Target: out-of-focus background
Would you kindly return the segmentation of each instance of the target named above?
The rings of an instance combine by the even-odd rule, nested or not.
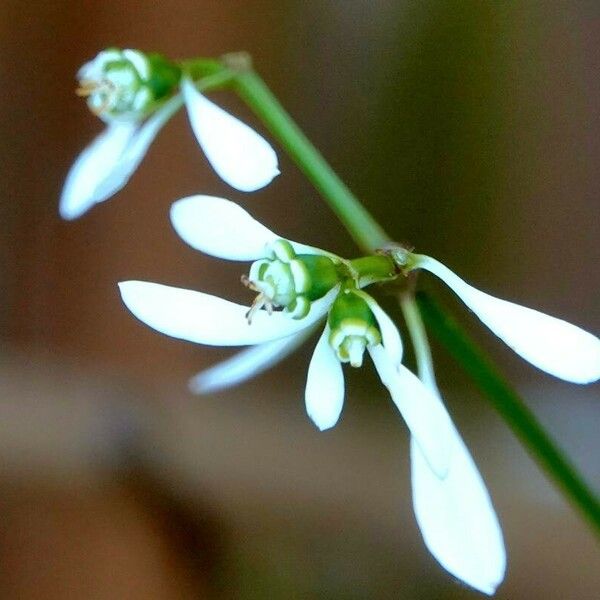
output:
[[[165,128],[127,188],[71,224],[58,219],[57,203],[64,177],[75,156],[102,128],[74,92],[76,69],[103,48],[113,45],[160,51],[171,57],[216,56],[234,50],[249,50],[266,81],[343,178],[393,236],[441,259],[483,289],[600,331],[599,159],[600,10],[597,2],[363,1],[172,0],[168,2],[4,2],[0,8],[0,474],[0,593],[3,598],[34,599],[340,598],[463,599],[478,596],[449,577],[426,552],[411,511],[406,429],[369,367],[348,375],[346,408],[337,428],[321,435],[304,414],[302,393],[312,342],[278,368],[235,390],[210,397],[192,397],[185,387],[189,376],[229,354],[163,337],[142,326],[121,306],[115,283],[123,279],[146,279],[249,300],[238,279],[245,265],[222,263],[194,252],[177,238],[166,218],[171,201],[194,192],[218,195],[240,202],[255,216],[284,235],[351,256],[352,241],[281,150],[281,174],[270,187],[251,195],[236,192],[218,180],[197,148],[183,113]],[[504,529],[509,558],[507,578],[496,597],[506,599],[594,599],[600,588],[600,550],[584,523],[533,464],[507,428],[443,351],[434,347],[440,384],[452,412],[487,482]],[[472,319],[437,283],[424,281],[478,338],[528,400],[531,407],[595,489],[600,489],[598,386],[583,388],[553,380],[520,361]],[[219,93],[216,100],[263,131],[248,110],[232,95]]]

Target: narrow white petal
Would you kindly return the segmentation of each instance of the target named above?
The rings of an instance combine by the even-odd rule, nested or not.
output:
[[[305,394],[305,401],[307,413],[321,431],[331,428],[337,423],[343,407],[345,385],[342,366],[335,353],[329,343],[330,328],[327,324],[316,346],[309,366]]]
[[[491,595],[503,580],[506,566],[506,556],[501,529],[486,487],[470,454],[455,427],[451,424],[449,441],[451,445],[449,450],[450,462],[447,476],[441,480],[430,467],[427,459],[415,439],[411,440],[412,491],[415,515],[427,547],[440,564],[457,578],[484,593]]]
[[[354,293],[361,296],[368,304],[377,321],[382,337],[382,342],[388,356],[392,361],[394,365],[398,366],[401,364],[403,355],[403,344],[397,326],[373,298],[367,293],[360,291],[355,291]]]
[[[230,260],[253,261],[265,257],[266,246],[282,237],[271,231],[256,220],[245,210],[235,203],[222,198],[203,195],[194,195],[176,201],[171,208],[170,215],[173,226],[181,238],[193,248],[210,255]],[[289,241],[297,254],[321,254],[337,258],[329,253],[297,242]]]
[[[526,307],[494,297],[478,290],[465,282],[439,261],[421,254],[418,258],[418,267],[428,270],[443,280],[479,318],[482,322],[519,355],[540,369],[562,379],[576,383],[588,383],[600,379],[600,339],[578,327],[565,321]]]
[[[337,293],[337,289],[331,290],[327,296],[312,304],[309,314],[303,319],[295,320],[280,311],[270,315],[262,309],[254,314],[251,325],[246,321],[247,307],[205,293],[141,281],[128,281],[119,283],[120,291],[124,302],[129,309],[138,319],[160,332],[170,336],[201,344],[227,346],[252,345],[286,337],[309,327],[325,315]]]
[[[152,143],[162,128],[182,105],[182,97],[178,95],[170,99],[145,121],[125,149],[114,171],[111,175],[111,181],[107,183],[109,187],[102,192],[112,195],[126,184],[143,159]]]
[[[199,373],[190,380],[189,385],[191,392],[199,394],[212,393],[241,383],[261,373],[281,361],[298,348],[313,332],[315,328],[309,327],[302,331],[290,336],[250,347],[239,352],[233,356]]]
[[[77,218],[83,214],[96,203],[106,199],[98,189],[106,186],[125,149],[135,135],[138,126],[134,123],[113,123],[106,128],[78,157],[68,173],[61,195],[59,210],[62,217],[69,220]]]
[[[152,142],[162,127],[181,105],[181,97],[174,97],[163,106],[142,125],[130,122],[113,122],[78,157],[68,174],[62,192],[59,209],[62,217],[70,220],[81,216],[95,204],[106,200],[119,191],[128,181],[139,165]]]
[[[379,345],[368,349],[383,384],[387,387],[393,400],[400,412],[413,436],[417,441],[433,470],[439,478],[447,477],[449,465],[451,445],[449,437],[452,429],[452,423],[439,397],[433,393],[410,371],[402,365],[396,365],[383,347]]]
[[[193,131],[209,162],[220,177],[227,183],[238,190],[248,192],[257,190],[269,184],[274,177],[279,174],[277,156],[269,143],[252,129],[204,97],[189,79],[184,79],[181,86]]]

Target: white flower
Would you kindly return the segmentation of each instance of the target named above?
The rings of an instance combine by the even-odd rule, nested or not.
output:
[[[91,110],[107,123],[106,129],[81,153],[69,171],[62,191],[59,208],[61,216],[66,219],[74,219],[82,215],[94,205],[108,199],[126,184],[144,157],[151,143],[165,124],[185,102],[193,131],[208,160],[220,177],[231,186],[242,191],[254,191],[267,185],[279,173],[276,154],[268,142],[249,127],[204,97],[178,66],[157,55],[148,55],[135,50],[115,50],[104,50],[93,60],[82,67],[78,74],[80,81],[79,94],[86,97]]]
[[[524,359],[540,369],[561,379],[575,383],[584,384],[600,379],[600,339],[578,327],[562,320],[523,306],[494,297],[469,285],[439,261],[424,255],[413,255],[411,269],[424,269],[434,274],[445,282],[488,328]]]
[[[402,365],[402,343],[396,326],[370,295],[361,290],[347,261],[327,252],[283,239],[253,219],[245,210],[224,199],[197,195],[174,203],[171,212],[172,223],[180,236],[194,248],[217,257],[233,260],[253,261],[248,284],[259,292],[259,299],[251,309],[214,296],[147,282],[131,281],[118,284],[125,304],[139,320],[167,335],[203,344],[251,347],[192,379],[193,390],[206,392],[238,383],[267,368],[292,351],[328,317],[309,364],[305,396],[308,415],[322,431],[337,423],[344,401],[343,361],[360,367],[365,349],[369,353],[379,375],[410,430],[415,511],[427,545],[442,565],[457,577],[485,593],[492,593],[504,576],[505,554],[500,528],[488,494],[478,472],[439,397]]]

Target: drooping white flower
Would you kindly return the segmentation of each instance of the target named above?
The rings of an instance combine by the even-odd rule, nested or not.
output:
[[[561,379],[575,383],[584,384],[600,379],[600,339],[580,328],[565,321],[526,307],[494,297],[475,288],[468,284],[440,262],[428,256],[422,255],[413,255],[413,268],[423,269],[432,273],[444,281],[487,327],[523,358],[540,369]]]
[[[343,401],[342,361],[360,367],[364,351],[369,350],[377,369],[413,433],[426,449],[428,457],[442,476],[446,468],[443,435],[431,435],[432,431],[445,429],[446,421],[436,408],[439,404],[423,386],[420,401],[411,402],[419,386],[417,378],[401,365],[402,345],[397,328],[385,313],[369,295],[355,287],[352,273],[343,260],[331,253],[281,238],[255,220],[241,207],[224,199],[207,196],[195,196],[176,201],[171,210],[171,221],[182,238],[195,248],[213,256],[233,260],[254,260],[245,283],[259,294],[250,309],[203,293],[144,282],[124,282],[119,285],[126,305],[138,318],[155,329],[171,336],[209,345],[245,345],[268,344],[235,359],[233,371],[216,367],[194,379],[194,388],[200,382],[205,389],[224,386],[252,375],[266,363],[273,364],[278,350],[286,351],[296,346],[295,336],[305,333],[328,314],[326,332],[322,335],[310,364],[305,396],[308,414],[320,429],[332,427],[338,420]],[[398,377],[391,376],[392,370],[400,372]],[[422,429],[426,415],[430,422]]]
[[[321,430],[334,426],[341,412],[344,394],[344,384],[341,364],[345,362],[361,367],[364,350],[369,351],[377,370],[413,434],[419,441],[433,467],[440,476],[445,475],[447,459],[443,432],[447,427],[447,420],[438,400],[402,364],[402,345],[397,328],[386,314],[369,295],[357,288],[352,270],[336,255],[305,245],[283,239],[256,221],[238,205],[223,199],[207,196],[195,196],[175,202],[170,213],[173,225],[182,238],[195,248],[211,255],[232,260],[254,260],[245,284],[258,294],[250,309],[204,293],[147,282],[132,281],[120,283],[121,294],[126,305],[138,318],[155,329],[170,336],[208,345],[236,346],[264,344],[253,352],[234,359],[234,372],[219,366],[195,379],[203,382],[205,387],[223,387],[226,377],[237,382],[274,361],[274,351],[296,347],[296,339],[328,314],[327,324],[309,366],[305,397],[308,414]]]
[[[503,578],[505,560],[504,547],[496,515],[478,471],[437,394],[402,365],[402,343],[396,326],[371,296],[361,290],[356,277],[342,259],[330,253],[280,238],[235,204],[219,198],[196,196],[177,201],[170,210],[173,225],[182,238],[196,249],[224,259],[253,261],[249,281],[259,294],[259,301],[250,309],[207,294],[145,282],[122,282],[119,287],[126,306],[142,321],[160,332],[182,339],[212,345],[250,345],[248,349],[196,376],[191,383],[192,390],[205,392],[237,384],[275,363],[305,341],[326,317],[326,322],[309,364],[305,396],[307,413],[321,430],[333,427],[338,420],[344,403],[343,362],[360,367],[365,349],[369,353],[378,373],[411,432],[414,508],[427,546],[445,568],[471,586],[490,594]],[[304,296],[308,309],[298,310]],[[333,277],[332,264],[339,277]]]
[[[242,191],[253,191],[264,187],[279,173],[276,154],[268,142],[248,126],[218,107],[201,94],[179,66],[156,54],[145,54],[136,50],[111,49],[102,52],[93,60],[83,66],[78,73],[80,84],[78,94],[86,97],[91,111],[107,123],[106,129],[81,153],[69,171],[62,191],[59,208],[61,216],[66,219],[74,219],[82,215],[95,204],[107,200],[125,185],[138,167],[156,136],[169,119],[185,104],[194,133],[207,158],[219,176],[231,186]]]

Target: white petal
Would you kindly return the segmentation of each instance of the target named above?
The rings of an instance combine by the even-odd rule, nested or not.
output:
[[[106,128],[79,156],[69,171],[62,191],[59,208],[61,216],[65,219],[75,219],[84,213],[96,203],[106,199],[98,192],[98,188],[105,186],[110,177],[125,149],[135,135],[137,128],[137,124],[131,123],[113,123]]]
[[[274,177],[279,174],[277,156],[268,142],[249,127],[204,97],[189,79],[184,79],[181,86],[193,131],[209,162],[220,177],[227,183],[238,190],[248,192],[257,190],[269,184]]]
[[[59,210],[62,217],[70,220],[81,216],[95,204],[106,200],[119,191],[128,181],[141,162],[152,142],[162,127],[181,105],[181,97],[175,97],[164,105],[141,126],[132,122],[113,122],[82,152],[73,165],[67,176],[61,197]]]
[[[578,327],[564,321],[523,306],[499,299],[478,290],[468,284],[437,260],[424,256],[418,256],[418,267],[428,270],[443,280],[479,318],[486,325],[501,339],[519,355],[540,369],[562,379],[576,383],[588,383],[600,379],[600,339]]]
[[[241,383],[263,372],[284,359],[301,345],[313,333],[314,328],[310,327],[298,333],[284,338],[250,347],[237,353],[232,357],[221,362],[210,368],[199,373],[190,380],[189,385],[191,392],[199,394],[212,393]]]
[[[124,58],[128,60],[134,67],[142,80],[149,80],[151,73],[151,68],[150,63],[146,55],[137,50],[129,49],[124,49],[122,53]]]
[[[170,215],[173,226],[182,239],[195,249],[210,255],[230,260],[251,261],[266,257],[266,246],[282,237],[273,232],[254,219],[248,212],[235,203],[222,198],[203,195],[194,195],[179,200],[172,204]],[[335,257],[329,253],[297,242],[289,241],[297,254],[320,254]]]
[[[373,298],[367,293],[360,291],[353,292],[362,297],[368,304],[377,321],[382,337],[382,342],[388,356],[392,361],[394,365],[398,366],[401,364],[403,355],[403,344],[397,326]]]
[[[432,468],[440,479],[447,476],[450,458],[450,442],[449,438],[452,428],[452,424],[443,404],[438,396],[430,391],[412,372],[402,365],[396,366],[382,346],[379,345],[368,349],[383,384],[387,387],[393,400],[405,421],[413,436],[417,441]]]
[[[127,182],[147,152],[148,148],[162,128],[177,111],[182,105],[182,99],[179,94],[170,99],[146,120],[125,150],[119,162],[118,168],[113,175],[115,179],[120,178],[122,182],[119,189]]]
[[[172,205],[170,213],[172,224],[182,239],[194,248],[210,255],[231,260],[244,260],[251,261],[264,258],[266,245],[281,238],[253,218],[248,212],[235,203],[218,197],[195,195],[178,200]]]
[[[329,343],[330,328],[327,324],[316,346],[309,366],[305,394],[305,401],[307,413],[321,431],[333,427],[337,422],[342,410],[344,398],[344,378],[341,364]]]
[[[253,317],[251,326],[246,319],[247,307],[205,293],[141,281],[128,281],[119,283],[119,287],[124,303],[137,318],[158,331],[167,335],[197,343],[222,346],[233,346],[259,344],[291,335],[309,327],[325,315],[337,293],[337,289],[333,289],[322,299],[312,304],[309,314],[303,319],[295,320],[280,311],[270,315],[264,310],[257,311]]]
[[[433,472],[419,445],[413,437],[411,441],[411,458],[413,501],[416,518],[422,533],[426,546],[443,567],[459,579],[482,592],[491,595],[504,578],[506,557],[501,529],[487,490],[470,454],[455,427],[451,424],[450,447],[449,454],[451,458],[447,476],[442,480]]]

